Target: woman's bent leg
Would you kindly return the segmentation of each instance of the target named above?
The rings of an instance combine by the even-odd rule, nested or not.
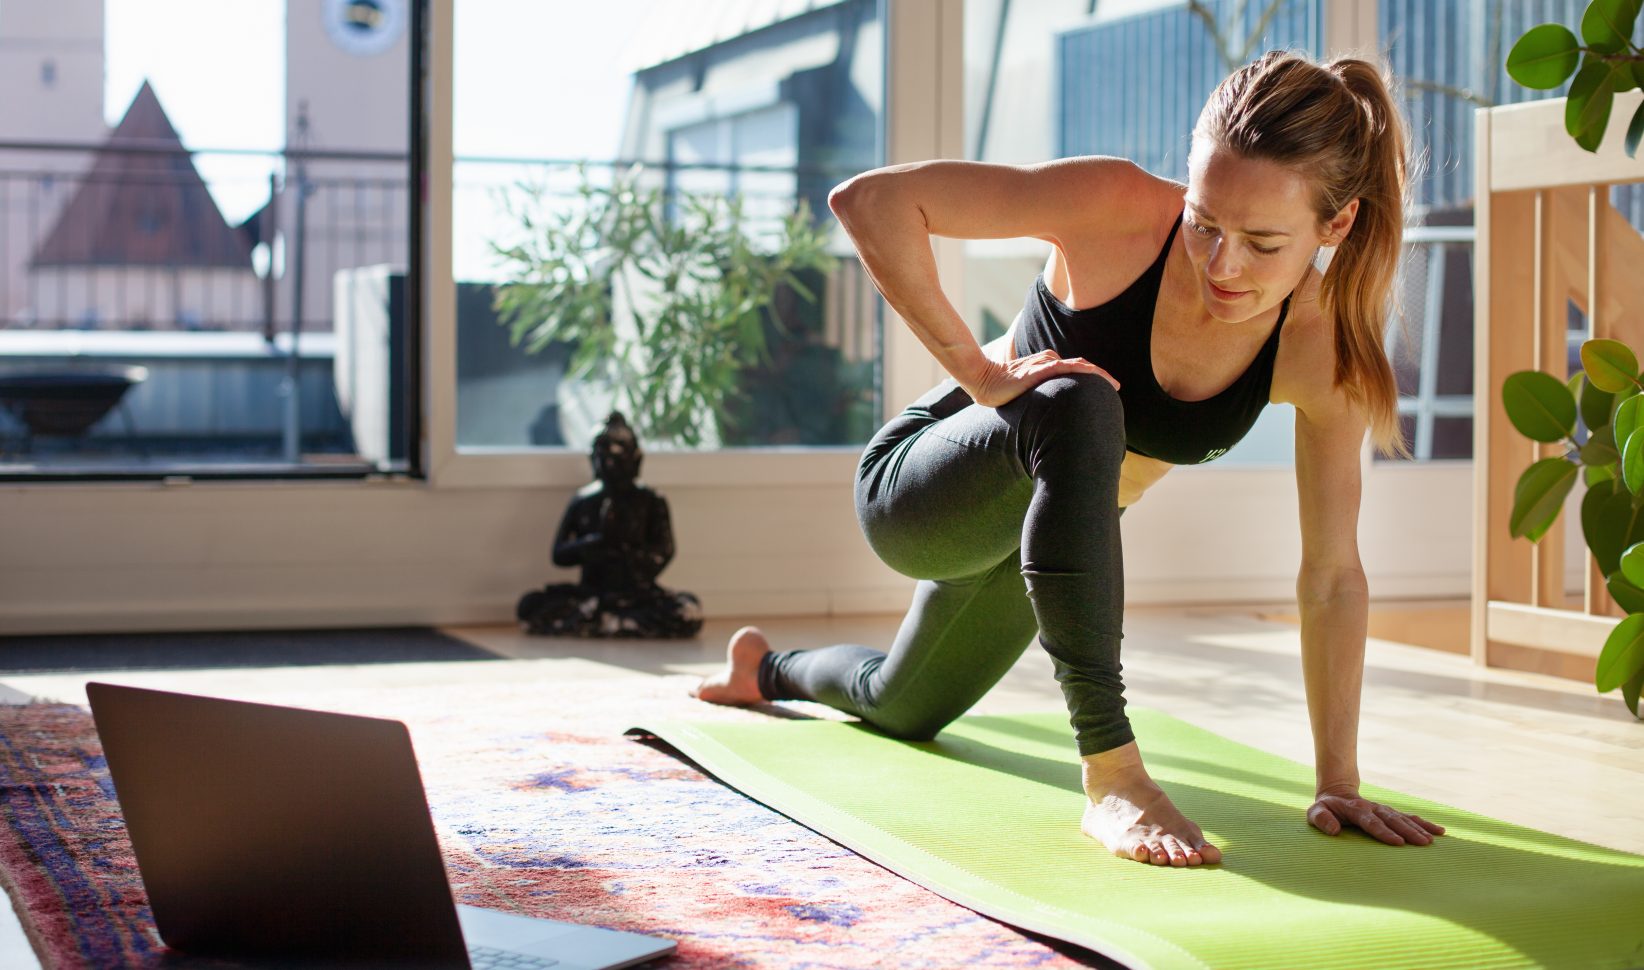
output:
[[[926,741],[969,708],[1008,671],[1031,642],[1038,627],[1024,585],[1015,553],[986,572],[965,580],[921,580],[889,654],[863,646],[848,645],[772,654],[760,666],[760,692],[768,699],[812,699],[860,717],[895,737]]]
[[[1118,648],[1122,624],[1122,561],[1119,548],[1117,482],[1123,455],[1123,409],[1110,384],[1095,375],[1071,375],[1046,381],[998,409],[976,406],[950,381],[928,393],[874,437],[858,470],[858,515],[871,546],[892,568],[923,580],[890,655],[851,645],[769,656],[760,666],[761,692],[768,698],[812,699],[857,714],[898,736],[927,737],[969,707],[1010,668],[1037,627],[1066,694],[1081,753],[1105,750],[1132,740],[1123,710]]]

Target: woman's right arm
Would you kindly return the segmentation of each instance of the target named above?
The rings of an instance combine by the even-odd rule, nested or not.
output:
[[[881,294],[949,374],[976,402],[997,407],[1051,376],[1068,372],[1106,373],[1083,359],[1061,359],[1051,350],[1001,363],[983,352],[972,333],[942,291],[929,238],[1041,238],[1064,251],[1078,247],[1094,222],[1106,232],[1126,233],[1137,229],[1157,213],[1148,204],[1159,183],[1133,164],[1118,158],[1088,157],[1024,166],[942,160],[891,166],[863,173],[834,188],[828,203],[855,245],[862,263]]]

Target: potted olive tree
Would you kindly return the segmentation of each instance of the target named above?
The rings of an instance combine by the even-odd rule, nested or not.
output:
[[[803,199],[786,218],[756,223],[746,216],[741,198],[709,194],[672,194],[647,182],[637,166],[599,186],[582,169],[573,199],[557,205],[542,185],[519,185],[504,201],[519,230],[516,240],[491,244],[508,277],[495,293],[500,324],[510,328],[513,344],[533,353],[559,341],[572,347],[568,377],[582,382],[579,392],[601,397],[597,412],[618,407],[643,436],[687,447],[717,446],[747,370],[771,363],[767,334],[786,334],[778,306],[790,292],[809,303],[817,296],[804,280],[826,272],[835,260]]]

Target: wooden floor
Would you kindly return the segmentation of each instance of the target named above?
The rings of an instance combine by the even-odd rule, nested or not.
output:
[[[1644,724],[1631,717],[1616,692],[1600,697],[1589,684],[1527,672],[1476,669],[1465,655],[1439,644],[1425,648],[1372,639],[1367,654],[1359,755],[1363,780],[1473,811],[1633,853],[1644,854],[1644,830],[1637,807],[1644,804]],[[1296,626],[1246,608],[1131,609],[1127,614],[1124,657],[1127,698],[1132,706],[1154,707],[1233,739],[1308,764],[1313,758],[1299,664],[1299,635]],[[483,682],[488,678],[610,676],[614,670],[636,677],[708,672],[721,661],[724,641],[740,622],[710,621],[697,641],[589,642],[526,637],[507,627],[457,628],[447,631],[525,663],[516,667],[497,664],[432,664],[0,676],[0,700],[24,701],[31,697],[84,703],[84,682],[99,679],[255,700],[322,677],[328,690],[396,684],[433,690],[454,682]],[[779,649],[845,642],[884,646],[894,636],[899,616],[756,620]],[[1064,709],[1044,652],[1034,648],[978,706],[979,713]],[[0,907],[0,967],[38,967],[10,911]],[[1409,637],[1436,625],[1407,618],[1373,622],[1373,630]]]

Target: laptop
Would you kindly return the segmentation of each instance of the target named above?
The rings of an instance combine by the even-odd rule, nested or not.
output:
[[[454,904],[407,729],[395,721],[90,682],[87,693],[157,928],[165,943],[184,955],[278,964],[461,968],[493,966],[593,970],[633,966],[675,952],[673,941]]]

